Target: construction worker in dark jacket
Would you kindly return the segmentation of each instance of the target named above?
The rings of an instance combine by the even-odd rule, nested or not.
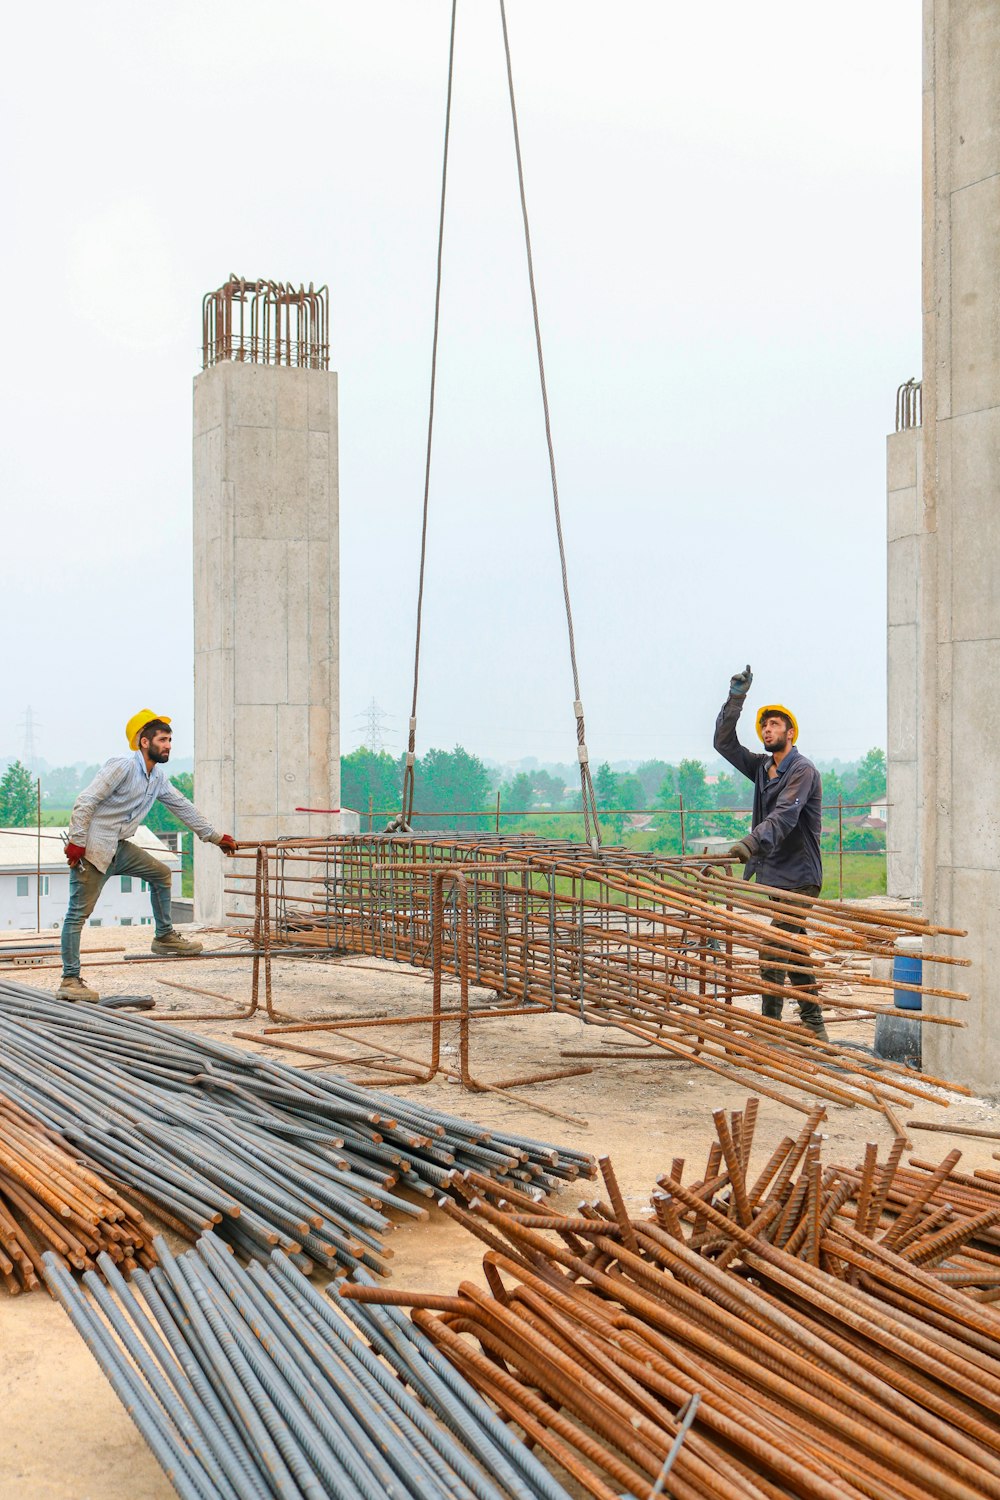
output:
[[[736,727],[752,681],[751,666],[731,678],[729,695],[716,720],[714,749],[754,784],[751,832],[732,847],[731,856],[745,864],[744,877],[797,896],[815,898],[820,894],[823,877],[820,847],[822,786],[819,770],[797,749],[798,725],[793,713],[782,704],[765,704],[756,715],[756,731],[765,748],[763,754],[750,751],[737,740]],[[783,989],[787,975],[795,989],[819,993],[812,970],[792,967],[793,949],[761,952],[761,979],[768,984]],[[799,999],[800,1019],[818,1039],[828,1041],[820,1003]],[[762,1014],[769,1019],[781,1019],[783,999],[774,993],[762,995]],[[783,914],[772,927],[796,936],[805,931],[793,918]]]

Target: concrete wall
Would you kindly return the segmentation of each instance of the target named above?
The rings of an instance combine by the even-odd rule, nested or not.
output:
[[[295,814],[296,806],[335,808],[339,805],[339,600],[337,375],[331,372],[230,362],[204,371],[194,382],[195,737],[196,802],[216,826],[242,840],[338,831],[336,819]],[[218,924],[227,912],[247,908],[222,892],[227,867],[216,848],[195,842],[195,919]]]
[[[926,911],[943,924],[968,928],[969,938],[953,948],[973,960],[971,970],[936,967],[929,978],[951,988],[972,990],[970,1004],[932,1002],[967,1021],[967,1030],[925,1027],[924,1066],[990,1093],[1000,1092],[1000,789],[1000,502],[1000,40],[1000,7],[995,0],[925,0],[924,157],[924,277],[923,460],[920,484],[920,680],[924,709],[919,748],[923,893]]]
[[[920,568],[921,524],[918,487],[921,452],[921,429],[915,428],[890,435],[887,441],[887,532],[888,584],[887,591],[888,693],[887,792],[891,813],[888,817],[887,886],[890,896],[919,900],[922,884],[919,802],[918,750],[922,699],[919,682],[920,616]]]

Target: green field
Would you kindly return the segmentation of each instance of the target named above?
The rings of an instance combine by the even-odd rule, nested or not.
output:
[[[886,857],[883,849],[869,853],[855,852],[845,852],[843,856],[843,896],[849,899],[886,894]],[[839,864],[837,851],[823,852],[824,877],[823,896],[828,899],[838,899],[838,884]]]

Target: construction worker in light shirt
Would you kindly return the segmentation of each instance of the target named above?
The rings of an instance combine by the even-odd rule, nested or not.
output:
[[[192,956],[202,951],[202,943],[186,939],[173,929],[171,917],[171,870],[144,848],[129,842],[156,800],[161,802],[204,841],[216,843],[229,855],[238,847],[231,835],[218,833],[170,781],[163,769],[169,759],[172,741],[171,720],[144,708],[130,718],[125,731],[131,754],[108,759],[91,784],[77,798],[72,809],[65,854],[71,869],[69,904],[61,935],[63,975],[56,997],[70,1001],[97,1001],[100,996],[80,979],[80,938],[82,930],[110,876],[133,876],[148,882],[155,925],[151,952],[166,957]]]
[[[729,854],[745,864],[745,877],[776,889],[770,900],[806,906],[809,899],[819,896],[823,880],[821,848],[822,784],[819,770],[797,749],[798,725],[795,716],[784,704],[767,704],[756,712],[755,727],[765,753],[751,752],[738,741],[736,727],[753,678],[750,665],[731,678],[729,693],[716,721],[714,749],[754,784],[751,831],[734,845]],[[818,995],[816,980],[806,957],[776,940],[773,949],[761,951],[760,977],[766,984],[782,990],[787,977],[799,994]],[[798,999],[800,1019],[818,1040],[828,1040],[819,1000]],[[790,913],[774,919],[772,928],[798,938],[805,930]],[[780,1020],[784,1001],[777,994],[762,995],[762,1016]]]

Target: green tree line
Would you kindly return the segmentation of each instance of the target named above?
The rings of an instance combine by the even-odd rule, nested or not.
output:
[[[635,771],[617,772],[606,762],[599,766],[594,779],[598,807],[612,834],[622,836],[630,813],[649,808],[677,815],[665,820],[664,849],[680,841],[679,816],[683,801],[686,839],[710,833],[737,838],[744,829],[752,802],[753,784],[738,773],[722,772],[711,783],[705,762],[687,758],[675,765],[655,758],[640,764]],[[505,830],[518,826],[517,814],[568,813],[581,811],[581,792],[543,768],[498,777],[474,754],[457,745],[453,751],[433,749],[417,759],[415,770],[415,805],[425,817],[416,819],[419,827],[484,829],[495,816],[498,791]],[[341,758],[341,803],[362,813],[363,827],[370,808],[377,822],[400,808],[405,758],[361,748]],[[824,804],[860,804],[853,817],[862,818],[870,805],[886,794],[885,752],[875,747],[853,767],[827,771],[823,777]],[[523,818],[523,826],[550,833],[545,818]],[[571,837],[569,819],[552,818]],[[480,816],[459,818],[461,812]]]
[[[681,850],[681,803],[684,809],[684,848],[705,835],[737,839],[747,828],[753,785],[738,773],[720,772],[712,782],[705,762],[691,758],[675,764],[658,759],[645,760],[632,771],[617,771],[604,761],[593,778],[604,838],[669,853]],[[504,775],[492,770],[476,755],[457,745],[453,750],[431,749],[416,761],[415,804],[421,815],[414,820],[416,828],[475,832],[493,828],[499,791],[503,831],[529,831],[543,837],[582,838],[584,829],[579,788],[543,767]],[[868,807],[886,794],[885,752],[874,747],[855,765],[827,769],[823,774],[824,802],[827,806],[822,842],[825,851],[837,850],[840,840],[835,806],[839,797],[852,809],[844,817],[843,848],[849,852],[884,848],[884,833],[861,826]],[[361,748],[341,758],[341,804],[360,812],[364,830],[371,807],[376,830],[400,809],[405,758]],[[0,827],[31,826],[36,818],[36,785],[26,767],[15,761],[0,778]],[[43,777],[43,794],[52,818],[57,797],[62,817],[98,767],[61,767]],[[145,822],[155,832],[181,829],[183,825],[159,802],[151,808]],[[181,772],[170,780],[188,799],[195,801],[194,775]],[[192,879],[192,840],[186,837],[183,868],[185,894],[190,894]],[[629,815],[641,809],[652,809],[651,826],[636,829]]]
[[[436,815],[437,826],[459,826],[458,812],[494,813],[498,790],[505,814],[580,811],[579,785],[567,783],[571,768],[559,776],[544,768],[501,774],[487,767],[479,757],[458,745],[452,750],[431,749],[416,762],[416,804],[422,812]],[[605,761],[595,772],[595,788],[600,810],[617,820],[638,809],[677,810],[681,802],[693,812],[692,835],[702,832],[697,820],[703,809],[721,815],[751,808],[752,783],[734,772],[722,771],[711,784],[705,762],[687,758],[675,764],[656,758],[641,762],[633,771],[616,771]],[[378,815],[399,810],[405,758],[361,748],[341,758],[341,802],[366,816],[370,805]],[[884,751],[873,747],[857,764],[823,770],[824,802],[869,805],[885,795],[886,767]],[[35,783],[27,769],[16,760],[0,777],[0,824],[20,827],[35,820]],[[43,808],[66,811],[99,769],[96,765],[55,768],[42,776]],[[180,826],[157,804],[148,822],[154,828]],[[171,779],[189,798],[194,794],[192,773],[181,773]],[[711,826],[725,832],[725,821],[714,815]]]

